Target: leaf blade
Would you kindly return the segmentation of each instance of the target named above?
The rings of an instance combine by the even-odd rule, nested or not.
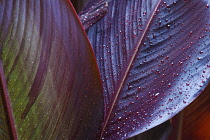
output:
[[[7,9],[3,15],[4,16],[0,22],[1,24],[1,45],[2,52],[1,56],[2,60],[13,110],[16,126],[18,130],[18,138],[23,139],[31,138],[34,139],[43,139],[62,138],[79,139],[88,138],[93,139],[97,138],[101,128],[100,124],[103,119],[103,101],[101,83],[94,56],[87,38],[79,20],[69,1],[65,0],[59,1],[14,1],[10,0],[1,2],[1,9]]]
[[[206,0],[202,1],[193,0],[192,2],[179,0],[175,1],[161,1],[156,11],[149,7],[148,1],[116,1],[111,2],[107,15],[89,30],[89,37],[93,46],[104,83],[106,109],[106,119],[108,122],[104,134],[104,138],[111,139],[124,139],[135,135],[159,124],[168,119],[177,113],[196,98],[206,86],[209,81],[209,52],[209,19],[209,10],[206,5],[210,2]],[[150,25],[145,22],[140,22],[144,25],[139,24],[137,18],[141,18],[141,21],[151,21],[144,16],[151,12],[155,12]],[[131,12],[138,4],[142,6],[146,5],[145,11],[139,8],[137,12]],[[145,35],[141,36],[141,30],[144,26],[149,28]],[[128,59],[133,56],[135,51],[139,51],[133,62]],[[120,90],[118,84],[124,82]],[[131,37],[138,36],[136,40]],[[133,42],[139,42],[140,39],[140,43],[133,44]],[[129,71],[124,73],[128,67]],[[112,109],[113,103],[115,108]],[[136,47],[141,49],[136,50]],[[120,91],[119,96],[117,91]],[[109,112],[112,115],[109,117]]]

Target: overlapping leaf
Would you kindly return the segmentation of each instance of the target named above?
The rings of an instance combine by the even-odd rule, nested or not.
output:
[[[1,111],[0,118],[1,127],[0,128],[0,139],[9,139],[10,135],[14,135],[10,138],[28,139],[98,139],[101,128],[101,124],[103,119],[103,103],[101,82],[95,60],[92,50],[74,10],[68,0],[36,0],[32,1],[18,0],[4,0],[0,2],[0,37],[1,59],[4,71],[1,71],[1,90],[1,97],[5,97],[0,102]],[[14,122],[17,131],[8,132],[8,128],[10,124],[8,125],[7,121]],[[5,106],[11,102],[11,108]],[[6,119],[8,114],[14,116]],[[6,109],[3,112],[2,108]],[[13,114],[9,113],[13,111]],[[8,91],[9,97],[7,95]]]
[[[210,124],[208,123],[210,118],[210,104],[209,106],[210,98],[210,84],[209,84],[202,94],[191,104],[185,108],[182,112],[182,114],[179,114],[172,119],[173,132],[171,135],[171,136],[170,140],[176,140],[176,139],[179,135],[179,139],[192,139],[194,140],[207,139],[205,140],[210,139],[210,133],[209,135],[210,128]],[[175,134],[174,132],[175,130]]]
[[[189,1],[179,0],[144,0],[114,0],[109,3],[108,12],[104,18],[91,28],[88,33],[90,39],[93,46],[102,77],[105,98],[106,108],[105,122],[103,127],[104,131],[100,138],[111,139],[124,139],[135,135],[153,127],[167,120],[176,114],[196,98],[206,86],[209,81],[210,75],[210,20],[210,15],[209,0],[193,0]]]

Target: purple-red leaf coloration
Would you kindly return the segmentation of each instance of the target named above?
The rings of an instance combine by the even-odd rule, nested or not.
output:
[[[189,1],[179,0],[128,0],[114,0],[109,3],[108,12],[102,20],[89,29],[88,34],[94,50],[103,82],[105,101],[105,121],[103,127],[103,133],[100,138],[109,139],[125,139],[131,137],[147,130],[167,120],[172,117],[194,100],[202,91],[208,83],[210,79],[210,15],[209,0],[193,0]]]
[[[104,100],[103,98],[101,81],[93,53],[86,35],[71,4],[68,0],[23,1],[19,0],[2,0],[0,4],[0,48],[1,52],[0,79],[0,114],[0,139],[101,139],[125,139],[145,131],[171,118],[196,98],[209,82],[210,76],[210,19],[210,0],[143,0],[112,0],[108,5],[108,12],[102,20],[89,29],[88,35],[91,41],[100,70],[103,82]],[[83,24],[88,27],[99,20],[106,12],[107,0],[90,0],[83,12],[84,18],[89,20]],[[92,2],[96,7],[90,7]],[[99,17],[91,18],[99,14]]]
[[[0,139],[28,139],[99,139],[103,118],[104,106],[101,82],[99,73],[91,46],[83,29],[76,13],[69,0],[46,0],[42,1],[38,0],[31,1],[13,0],[4,0],[0,2],[0,39],[1,61],[3,65],[0,66],[1,85],[0,104],[1,109],[0,120]],[[15,127],[17,131],[8,129]]]
[[[81,21],[83,26],[85,30],[87,30],[97,22],[104,17],[107,12],[108,8],[108,1],[109,1],[111,0],[102,1],[104,0],[100,1],[96,3],[91,2],[87,3],[84,9],[84,10],[79,13],[80,21]]]

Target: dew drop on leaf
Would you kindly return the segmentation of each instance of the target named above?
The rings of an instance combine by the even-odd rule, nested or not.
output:
[[[170,25],[168,23],[167,28],[170,29]]]

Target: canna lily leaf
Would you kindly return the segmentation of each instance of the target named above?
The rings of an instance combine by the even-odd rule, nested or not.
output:
[[[170,140],[176,140],[175,137],[176,139],[179,135],[179,138],[184,140],[187,139],[199,140],[201,139],[206,140],[210,139],[210,133],[209,135],[210,128],[210,124],[208,123],[210,119],[210,104],[209,106],[210,98],[210,84],[209,84],[202,94],[191,104],[182,111],[182,114],[180,114],[176,116],[172,119],[173,132],[175,132],[176,133],[172,133],[171,136]]]
[[[145,132],[133,137],[127,140],[169,140],[169,137],[171,133],[171,129],[172,130],[170,121],[169,120],[165,122]]]
[[[92,2],[92,1],[86,4],[85,8],[79,13],[80,21],[81,21],[83,26],[85,30],[87,30],[94,24],[103,18],[107,12],[108,8],[108,1],[106,0],[106,1]]]
[[[66,0],[36,0],[32,1],[14,0],[4,0],[0,2],[0,38],[1,60],[0,70],[1,82],[0,89],[1,93],[0,100],[0,139],[4,140],[11,139],[99,139],[104,110],[101,80],[92,49],[88,40],[70,1]]]
[[[195,99],[204,89],[210,80],[210,15],[209,0],[151,0],[112,0],[108,5],[108,12],[103,19],[89,29],[88,35],[92,44],[100,71],[103,82],[104,95],[105,99],[105,121],[103,125],[103,132],[100,137],[103,139],[125,139],[143,132],[171,118]]]

